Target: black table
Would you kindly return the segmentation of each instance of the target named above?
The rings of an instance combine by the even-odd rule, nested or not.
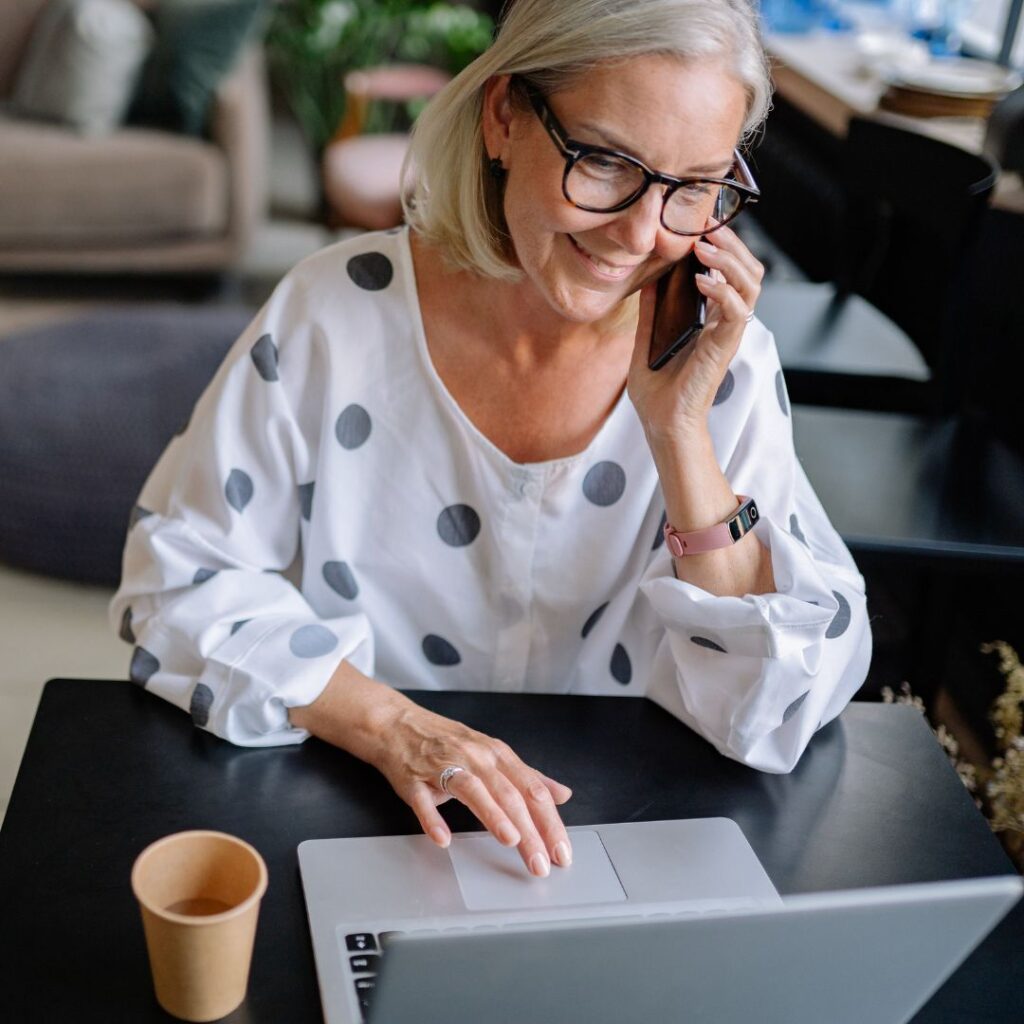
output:
[[[239,835],[260,849],[271,877],[258,929],[249,997],[229,1021],[300,1024],[322,1019],[295,850],[307,838],[417,832],[414,816],[371,768],[315,740],[297,748],[237,749],[194,728],[186,715],[126,682],[59,680],[46,685],[0,837],[0,1015],[4,1022],[166,1022],[152,995],[141,926],[128,882],[136,853],[160,835],[188,828],[215,828]],[[856,704],[819,733],[793,774],[771,777],[729,761],[655,705],[642,699],[420,692],[412,695],[425,706],[508,740],[528,762],[575,788],[563,812],[567,824],[725,815],[737,820],[782,894],[1010,873],[1012,868],[916,710],[901,706]],[[915,1018],[920,1024],[1024,1021],[1024,988],[1013,964],[1024,944],[1024,911],[1018,906]],[[465,809],[446,805],[447,817],[456,830],[476,827]]]

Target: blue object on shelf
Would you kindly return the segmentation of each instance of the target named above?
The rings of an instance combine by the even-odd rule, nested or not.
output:
[[[805,33],[822,25],[826,9],[822,0],[761,0],[761,16],[767,32],[786,33]]]

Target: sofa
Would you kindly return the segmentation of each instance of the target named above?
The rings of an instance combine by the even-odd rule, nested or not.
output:
[[[34,23],[47,0],[2,0],[4,11],[0,33],[0,273],[86,272],[107,273],[214,273],[230,269],[236,263],[265,211],[269,124],[266,78],[261,49],[251,44],[218,88],[205,139],[141,127],[121,127],[105,135],[81,134],[57,123],[22,119],[5,110]]]

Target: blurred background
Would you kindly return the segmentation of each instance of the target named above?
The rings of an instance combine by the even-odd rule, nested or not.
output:
[[[433,3],[410,0],[0,0],[0,816],[4,811],[43,682],[54,676],[125,678],[130,650],[105,623],[128,518],[143,480],[237,334],[291,265],[337,238],[401,223],[398,173],[411,124],[430,97],[490,44],[501,2]],[[980,650],[989,640],[1024,645],[1024,436],[1020,418],[1024,341],[1024,39],[1020,0],[762,0],[761,13],[777,86],[773,113],[748,150],[764,198],[737,224],[769,272],[759,314],[775,333],[785,368],[798,451],[809,476],[866,577],[877,652],[862,697],[872,700],[907,683],[935,722],[947,725],[983,777],[1007,745],[989,716],[1014,664],[1011,654]]]

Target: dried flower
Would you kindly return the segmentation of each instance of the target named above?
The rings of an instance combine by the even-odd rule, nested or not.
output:
[[[978,787],[977,769],[974,765],[960,756],[959,742],[943,723],[932,730],[964,786],[973,796],[975,804],[984,811],[982,802],[976,794]],[[913,694],[909,683],[905,681],[901,683],[899,696],[890,687],[886,686],[881,689],[882,702],[911,706],[926,715],[926,709],[922,698]]]

